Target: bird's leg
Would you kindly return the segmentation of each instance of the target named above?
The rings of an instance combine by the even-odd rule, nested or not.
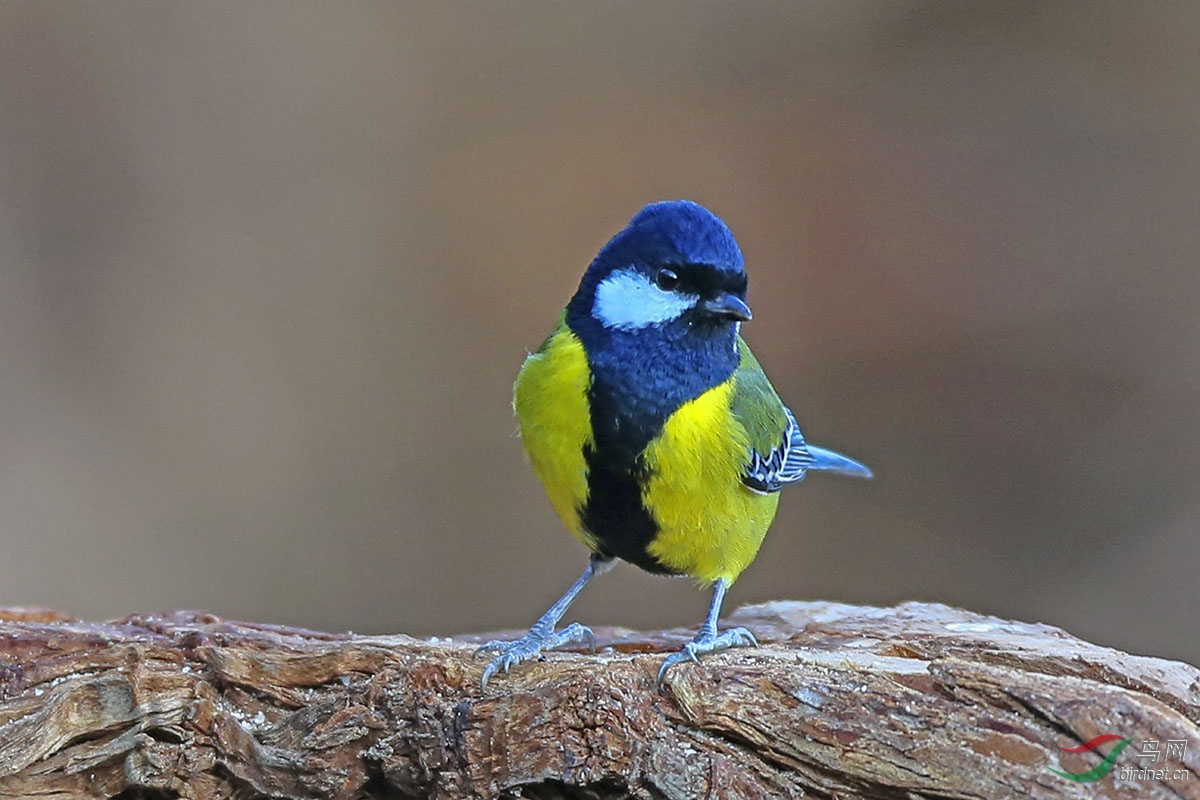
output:
[[[666,658],[658,673],[658,686],[662,689],[666,674],[672,666],[685,661],[699,662],[699,653],[710,653],[741,645],[758,646],[758,642],[752,632],[743,627],[732,628],[718,634],[717,625],[723,600],[729,585],[725,579],[718,579],[714,589],[712,600],[705,620],[692,642],[688,643],[681,651],[670,655]]]
[[[487,642],[476,651],[476,655],[483,652],[493,652],[497,654],[483,670],[482,685],[485,689],[488,681],[497,671],[507,672],[511,666],[534,657],[543,650],[555,648],[567,643],[587,641],[593,650],[595,646],[594,635],[590,629],[578,623],[572,623],[560,630],[554,630],[576,597],[593,577],[608,571],[614,563],[612,559],[593,554],[589,559],[588,566],[580,577],[534,624],[525,636],[510,642],[495,640]]]

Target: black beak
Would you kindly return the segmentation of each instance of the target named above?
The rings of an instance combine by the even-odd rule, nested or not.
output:
[[[752,320],[752,311],[743,299],[731,293],[723,292],[715,297],[701,302],[697,308],[715,316],[724,317],[743,322]]]

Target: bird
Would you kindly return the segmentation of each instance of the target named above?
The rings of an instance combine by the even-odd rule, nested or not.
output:
[[[597,253],[549,337],[524,361],[515,383],[513,403],[523,446],[553,508],[569,531],[590,550],[586,569],[576,582],[517,641],[487,641],[476,653],[493,655],[482,672],[483,688],[495,674],[569,642],[596,646],[592,630],[576,621],[559,629],[561,619],[586,585],[621,559],[654,574],[688,576],[713,590],[707,615],[692,641],[665,659],[657,675],[660,690],[671,667],[727,648],[758,643],[748,628],[717,629],[725,593],[755,558],[776,513],[781,489],[816,470],[869,479],[872,471],[859,461],[807,442],[793,414],[782,401],[740,333],[751,317],[743,255],[727,224],[702,205],[683,199],[648,204]]]

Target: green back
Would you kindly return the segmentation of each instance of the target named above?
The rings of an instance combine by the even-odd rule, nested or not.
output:
[[[764,457],[782,445],[788,422],[784,405],[748,346],[739,335],[737,342],[740,362],[734,375],[735,389],[731,404],[733,413],[741,422],[747,431],[752,448]]]

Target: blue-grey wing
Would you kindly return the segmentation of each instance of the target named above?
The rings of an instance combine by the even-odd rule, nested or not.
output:
[[[872,478],[872,471],[861,463],[839,453],[807,443],[799,426],[790,410],[785,408],[787,423],[783,437],[779,445],[766,454],[753,451],[743,482],[751,490],[765,494],[779,491],[786,484],[803,480],[809,470],[826,471],[853,477]]]
[[[785,484],[802,480],[813,461],[800,428],[792,413],[785,407],[787,421],[784,433],[778,445],[766,454],[753,450],[742,482],[753,491],[767,494],[779,491]]]

